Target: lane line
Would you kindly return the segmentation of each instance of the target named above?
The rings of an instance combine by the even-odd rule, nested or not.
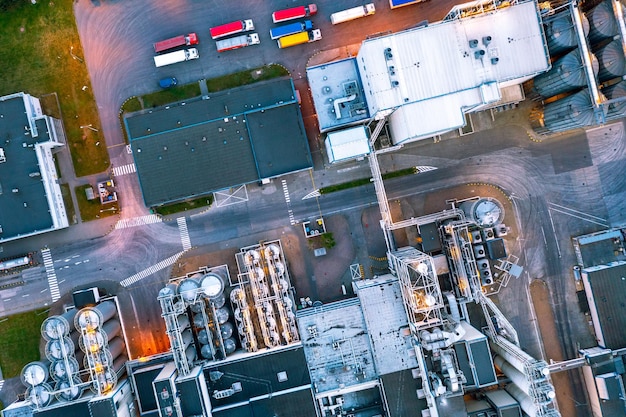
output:
[[[558,212],[585,221],[599,225],[604,227],[608,227],[609,226],[607,223],[603,223],[589,219],[579,216],[563,211],[553,208],[548,208],[549,213],[552,211]]]
[[[549,202],[549,206],[550,205],[557,207],[573,212],[602,221],[606,222],[606,219],[596,216],[580,211],[567,207],[554,203]]]

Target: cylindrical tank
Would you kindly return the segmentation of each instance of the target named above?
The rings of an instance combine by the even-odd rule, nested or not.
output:
[[[73,355],[75,348],[70,338],[64,337],[63,339],[51,340],[46,345],[45,353],[47,358],[51,361],[63,359],[64,355]]]
[[[212,359],[214,355],[214,349],[212,345],[210,344],[203,344],[201,348],[201,356],[206,359]]]
[[[242,313],[241,309],[237,308],[234,311],[234,316],[237,321],[240,322],[243,320]]]
[[[188,316],[185,314],[180,314],[182,315],[177,316],[178,325],[181,330],[183,330],[189,327],[189,323],[190,324]]]
[[[204,316],[200,313],[198,313],[193,316],[193,322],[195,327],[201,328],[205,326],[206,324]]]
[[[226,298],[224,294],[223,294],[219,296],[211,299],[211,302],[216,309],[218,308],[222,308],[225,304],[226,300]]]
[[[112,367],[113,371],[117,374],[119,374],[121,370],[125,368],[125,365],[128,360],[127,356],[122,354],[123,355],[118,356],[113,362]]]
[[[59,360],[52,363],[50,367],[50,371],[51,375],[56,381],[69,379],[69,377],[78,373],[79,369],[79,365],[77,361],[74,357],[72,357],[65,360]]]
[[[280,259],[280,249],[278,245],[274,244],[271,244],[265,248],[265,254],[266,258],[271,259],[277,260]]]
[[[528,395],[530,390],[530,384],[526,377],[523,373],[519,371],[512,365],[499,355],[495,355],[493,360],[495,365],[509,378],[525,393]]]
[[[222,338],[226,339],[231,337],[233,333],[234,330],[234,326],[229,322],[227,322],[220,326],[220,333],[221,331]]]
[[[114,319],[107,321],[102,327],[102,331],[106,336],[109,341],[111,340],[119,334],[121,330],[121,326],[119,321],[115,319]]]
[[[178,294],[178,285],[175,283],[170,283],[161,289],[158,294],[158,298],[172,297]]]
[[[240,300],[245,297],[245,295],[242,289],[238,287],[232,290],[230,294],[230,299],[233,304],[235,304]]]
[[[204,329],[199,332],[198,333],[197,338],[198,336],[198,341],[202,344],[206,344],[210,342],[212,340],[212,336],[210,332],[206,332],[208,331],[205,329]]]
[[[56,383],[55,388],[56,394],[56,398],[60,401],[64,402],[77,400],[81,395],[83,391],[83,387],[79,385],[83,382],[78,377],[74,377],[72,386],[68,380],[62,380]]]
[[[123,341],[120,337],[116,337],[109,342],[108,348],[111,355],[112,361],[110,361],[111,364],[113,361],[124,352],[124,345]]]
[[[477,200],[465,201],[461,203],[459,207],[461,208],[467,217],[471,219],[481,227],[491,227],[496,224],[501,223],[504,218],[504,209],[501,203],[493,198],[487,197],[485,198],[481,198]]]
[[[574,48],[578,46],[578,40],[575,28],[570,15],[568,11],[545,23],[545,29],[548,47],[551,55],[558,54]],[[584,14],[581,14],[581,19],[585,36],[588,34],[590,29],[588,20]]]
[[[181,281],[178,287],[178,292],[182,299],[189,303],[193,302],[196,298],[196,296],[200,287],[199,283],[196,279],[192,278],[186,278]]]
[[[275,264],[275,271],[278,276],[283,276],[285,271],[285,267],[283,263],[277,261]]]
[[[256,278],[256,279],[261,280],[265,277],[265,273],[264,270],[260,267],[258,267],[254,269],[254,274]]]
[[[192,312],[196,313],[200,313],[205,307],[205,303],[204,300],[201,299],[196,302],[189,305]]]
[[[51,394],[53,391],[49,384],[44,383],[39,385],[28,388],[26,395],[35,406],[40,408],[48,406],[51,402],[54,396]]]
[[[541,74],[534,78],[534,88],[542,97],[550,97],[586,86],[587,84],[587,78],[580,54],[580,50],[577,48],[556,61],[553,66],[548,72]],[[590,53],[591,62],[594,75],[598,75],[599,65],[596,57]]]
[[[224,281],[222,277],[216,273],[212,272],[207,274],[202,278],[200,283],[204,296],[205,296],[211,299],[222,295],[224,288]]]
[[[193,345],[191,345],[185,350],[185,354],[188,361],[188,362],[192,362],[196,359],[197,353],[196,355],[196,351]]]
[[[610,2],[606,1],[600,3],[590,11],[586,13],[590,24],[590,29],[588,37],[590,44],[594,44],[601,40],[613,37],[618,33],[618,30],[612,7]]]
[[[229,318],[230,314],[229,310],[227,308],[223,307],[224,308],[217,309],[216,312],[216,320],[217,320],[219,324],[223,324],[227,322]]]
[[[47,318],[42,324],[42,334],[46,340],[51,340],[60,338],[67,334],[72,330],[72,326],[75,317],[78,311],[76,309],[72,309],[59,316],[52,316]]]
[[[98,330],[98,331],[86,333],[84,336],[79,339],[79,346],[81,351],[87,352],[87,349],[96,350],[102,349],[107,344],[107,340],[102,332]]]
[[[489,343],[492,351],[504,358],[509,363],[515,367],[519,371],[523,373],[527,362],[532,363],[537,361],[526,353],[518,346],[512,343],[500,335],[496,335],[498,343]],[[549,375],[549,370],[547,366],[540,371],[544,375]],[[517,353],[515,355],[509,353],[509,351]],[[506,346],[506,349],[500,346],[501,345]]]
[[[583,89],[577,93],[548,104],[544,106],[542,123],[544,127],[554,132],[563,131],[591,125],[596,123],[595,112],[587,89]],[[607,111],[604,108],[600,111]]]
[[[625,72],[625,61],[624,52],[622,48],[620,40],[614,40],[597,51],[596,53],[599,63],[598,79],[602,82],[618,77],[622,77]]]
[[[47,381],[49,377],[49,362],[35,361],[31,362],[24,366],[21,373],[21,379],[22,383],[26,386],[32,386],[39,385]]]
[[[605,88],[601,90],[609,100],[612,100],[626,97],[626,81],[622,80],[620,82]],[[608,113],[607,117],[612,118],[619,117],[623,117],[626,113],[626,100],[618,102],[610,104],[609,105]]]
[[[91,387],[92,392],[96,393],[100,392],[104,394],[110,392],[115,386],[117,382],[117,376],[112,369],[105,369],[104,372],[98,373],[92,381]]]
[[[186,349],[193,341],[193,335],[191,329],[187,329],[187,330],[181,333],[182,342],[183,346],[182,345],[183,349]]]
[[[532,399],[520,389],[517,385],[513,384],[509,384],[504,388],[511,396],[517,400],[525,414],[529,417],[536,417],[536,407]]]
[[[236,349],[236,342],[234,338],[228,338],[224,339],[224,349],[227,355],[234,353]]]
[[[94,307],[87,307],[80,310],[75,317],[74,321],[76,329],[80,331],[80,329],[85,328],[87,329],[96,328],[100,326],[115,315],[116,311],[115,303],[112,301],[105,301]]]

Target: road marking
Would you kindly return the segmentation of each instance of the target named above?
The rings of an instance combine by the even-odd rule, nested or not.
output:
[[[582,220],[590,222],[608,227],[608,223],[606,219],[596,216],[564,206],[549,202],[548,204],[553,207],[550,207],[550,209],[570,216],[578,218]],[[603,223],[596,222],[589,219],[596,219]],[[577,216],[571,213],[577,213],[584,217]],[[566,211],[561,211],[555,208],[554,207],[557,207],[564,210]]]
[[[558,238],[553,220],[550,210],[549,208],[548,212],[552,228],[559,257],[560,258],[561,258],[561,254],[560,247],[558,240]]]
[[[302,198],[302,200],[318,197],[322,196],[321,195],[320,190],[318,189],[315,190],[309,193]]]
[[[24,298],[25,297],[29,297],[30,295],[31,294],[26,294],[21,296]]]
[[[144,225],[149,224],[162,222],[162,219],[158,215],[152,214],[143,216],[119,220],[116,225],[114,229],[122,229],[131,227],[135,227]]]
[[[126,145],[126,150],[127,154],[132,154],[132,150],[131,145]]]
[[[178,218],[177,219],[178,227],[180,232],[182,245],[183,246],[183,250],[187,250],[191,248],[190,236],[189,235],[186,219],[185,217],[180,217]]]
[[[114,176],[118,177],[124,175],[130,174],[136,172],[136,167],[134,163],[129,163],[131,164],[128,164],[113,168],[113,172]]]
[[[41,252],[48,281],[52,302],[56,302],[60,297],[60,292],[54,267],[50,250],[46,248],[41,250]]]
[[[297,223],[293,214],[293,212],[291,208],[291,202],[288,188],[286,180],[281,180],[284,194],[288,209],[288,213],[291,225],[295,225]]]
[[[0,380],[0,391],[1,391],[4,384],[4,380]]]
[[[416,166],[415,168],[418,173],[428,172],[429,171],[436,170],[437,168],[438,167],[428,166]]]
[[[156,264],[125,279],[121,281],[121,286],[127,287],[139,281],[144,278],[161,270],[173,264],[184,252],[181,251],[174,255]]]

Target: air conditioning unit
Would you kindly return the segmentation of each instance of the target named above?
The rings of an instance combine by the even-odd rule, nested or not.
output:
[[[473,248],[474,257],[477,259],[481,259],[486,257],[486,253],[485,249],[483,245],[479,244],[480,245],[474,245]]]
[[[479,230],[471,231],[472,243],[476,244],[478,243],[482,243],[483,241],[481,233]]]
[[[486,228],[482,230],[482,235],[483,233],[484,240],[490,240],[496,238],[494,228]]]

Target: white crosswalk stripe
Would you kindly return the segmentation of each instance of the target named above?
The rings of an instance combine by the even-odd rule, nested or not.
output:
[[[161,270],[173,264],[184,252],[181,251],[170,257],[152,266],[129,277],[121,281],[121,286],[127,287],[139,281],[144,278]]]
[[[1,391],[4,384],[4,380],[0,380],[0,391]]]
[[[437,168],[438,167],[428,166],[416,166],[415,168],[418,173],[428,172],[429,171],[436,170]]]
[[[136,172],[136,167],[134,163],[129,164],[116,167],[113,168],[113,174],[116,176],[120,176],[130,174]]]
[[[318,197],[322,196],[321,195],[320,190],[318,189],[315,190],[309,193],[302,198],[302,200]]]
[[[60,292],[58,284],[54,266],[50,252],[50,250],[46,248],[41,250],[41,252],[48,281],[50,293],[52,298],[52,302],[56,302],[60,297]]]
[[[291,225],[293,225],[297,223],[293,214],[293,212],[291,208],[291,202],[288,188],[286,180],[282,180],[282,185],[286,203],[287,203],[288,209],[288,213]]]
[[[189,234],[187,226],[186,218],[184,217],[178,217],[177,220],[178,225],[181,237],[181,239],[182,245],[184,250],[187,250],[191,248],[191,243]]]
[[[135,227],[143,225],[157,223],[162,222],[162,219],[158,215],[153,214],[149,215],[119,220],[116,224],[115,229],[122,229],[131,227]]]

